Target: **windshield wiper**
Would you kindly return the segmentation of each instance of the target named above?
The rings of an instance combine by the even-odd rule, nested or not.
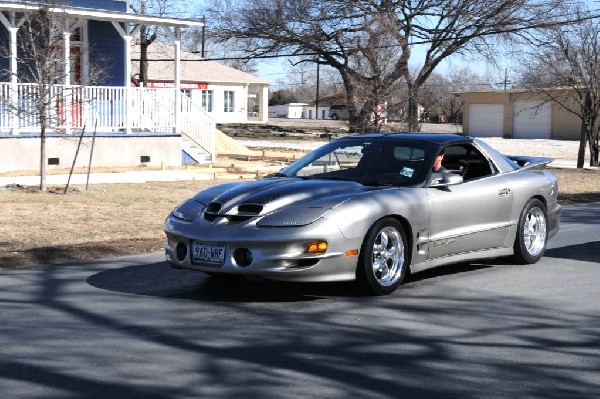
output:
[[[281,177],[289,177],[289,176],[283,173],[279,172],[275,172],[264,176],[264,178]]]
[[[316,179],[329,180],[350,181],[358,181],[354,178],[349,176],[348,177],[336,176],[328,176],[312,175],[310,176],[304,176],[301,178],[306,179]]]

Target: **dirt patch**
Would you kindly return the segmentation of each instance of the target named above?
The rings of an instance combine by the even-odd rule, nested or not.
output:
[[[322,125],[315,123],[279,123],[275,124],[235,124],[217,125],[218,129],[228,136],[237,139],[249,139],[288,140],[301,140],[305,139],[312,140],[322,138],[334,138],[348,134],[348,126],[344,123],[333,124],[329,123]]]

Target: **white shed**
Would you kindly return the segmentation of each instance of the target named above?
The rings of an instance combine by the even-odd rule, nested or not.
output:
[[[299,119],[303,117],[303,109],[308,104],[304,103],[290,103],[288,104],[269,106],[269,117],[280,118]]]

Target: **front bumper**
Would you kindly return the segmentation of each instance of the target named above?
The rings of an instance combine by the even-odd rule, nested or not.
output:
[[[215,273],[250,275],[259,276],[278,280],[316,282],[321,281],[346,281],[355,279],[358,255],[347,256],[346,251],[360,248],[363,240],[346,238],[334,224],[323,218],[307,226],[293,227],[258,227],[251,223],[214,224],[203,220],[188,222],[169,216],[164,225],[167,238],[164,248],[167,261],[175,268],[183,268]],[[193,262],[190,255],[193,241],[225,244],[225,259],[223,264]],[[326,241],[328,245],[327,252],[318,255],[306,253],[306,248],[314,241]],[[237,261],[234,254],[238,250],[247,250],[251,252],[251,262],[247,264]]]

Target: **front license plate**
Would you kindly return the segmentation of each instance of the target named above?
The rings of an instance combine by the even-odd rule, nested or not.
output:
[[[223,264],[225,259],[225,244],[219,243],[193,242],[193,249],[192,256],[194,262],[211,263],[219,264]]]

